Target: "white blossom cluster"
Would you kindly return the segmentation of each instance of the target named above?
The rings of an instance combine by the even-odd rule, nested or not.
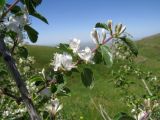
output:
[[[28,58],[19,58],[17,66],[18,66],[18,68],[21,73],[25,74],[29,72],[30,72],[31,68],[31,67],[35,62],[35,58],[31,56],[26,57]]]
[[[70,49],[72,49],[74,54],[78,55],[80,58],[81,59],[87,62],[91,62],[92,64],[92,59],[94,55],[94,54],[90,48],[89,47],[85,47],[85,48],[86,49],[80,50],[80,40],[75,38],[71,40],[69,44]]]
[[[144,103],[142,108],[138,108],[139,111],[137,115],[136,112],[137,112],[135,108],[133,109],[132,109],[131,113],[134,114],[134,118],[137,120],[149,120],[147,119],[151,118],[152,111],[159,106],[159,105],[158,101],[151,101],[151,99],[149,98],[147,99],[146,100],[145,98]]]
[[[54,71],[63,70],[69,71],[73,68],[77,68],[76,67],[74,64],[73,62],[72,64],[72,56],[66,53],[60,54],[56,53],[54,56],[54,59],[52,63],[50,64],[54,66]]]
[[[24,39],[23,30],[25,25],[29,24],[29,15],[27,10],[25,6],[24,6],[22,7],[21,8],[21,13],[16,15],[17,14],[7,14],[7,15],[4,20],[3,23],[6,27],[7,29],[7,31],[12,31],[16,33],[18,35],[16,36],[18,41],[22,41]],[[7,40],[11,38],[5,37],[6,41]]]
[[[123,43],[119,42],[116,40],[115,41],[112,45],[111,47],[113,56],[114,58],[124,60],[131,57],[132,55],[129,49],[128,47],[127,49],[126,45],[125,47]]]
[[[24,114],[25,112],[26,114],[27,110],[23,105],[19,105],[18,109],[17,107],[17,103],[15,102],[10,102],[10,104],[8,100],[8,107],[3,110],[2,115],[4,119],[8,119],[7,118],[12,116],[12,119],[15,119],[19,117],[22,117]],[[6,102],[5,99],[5,97],[4,99],[2,95],[3,100],[5,101],[1,101],[1,103]]]
[[[24,116],[22,115],[28,111],[24,108],[19,108],[17,109],[13,108],[15,109],[11,109],[3,111],[2,115],[4,119],[5,118],[8,118],[6,117],[12,116],[16,116],[15,119],[19,117]],[[13,118],[15,117],[11,117]]]
[[[72,56],[66,53],[61,54],[57,53],[54,56],[53,60],[51,64],[52,65],[54,66],[54,71],[63,70],[69,71],[73,68],[76,68],[76,64],[72,62],[74,61],[73,60]],[[84,48],[86,49],[80,50],[80,40],[76,38],[75,38],[71,40],[69,44],[70,49],[71,49],[76,56],[77,54],[79,58],[87,63],[94,63],[92,59],[93,59],[94,55],[94,51],[91,50],[91,48],[87,47]],[[103,28],[102,30],[102,34],[100,38],[100,35],[96,29],[97,28],[93,28],[93,29],[90,34],[93,41],[98,47],[100,45],[98,44],[103,44],[104,40],[105,42],[106,36],[106,32]],[[113,55],[111,54],[110,54],[111,56]]]
[[[56,115],[58,111],[60,111],[63,107],[62,103],[61,105],[58,98],[53,99],[55,100],[51,100],[51,103],[46,106],[48,107],[46,107],[49,112],[54,116]]]

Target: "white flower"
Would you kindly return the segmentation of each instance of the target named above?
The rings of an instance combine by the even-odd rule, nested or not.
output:
[[[15,32],[16,34],[17,32],[17,36],[18,40],[22,40],[23,39],[23,35],[21,31],[21,27],[19,26],[23,26],[28,23],[27,22],[27,21],[21,19],[26,19],[25,16],[26,15],[22,15],[25,17],[15,16],[11,16],[9,17],[9,21],[5,21],[4,23],[6,26],[8,31],[10,31],[10,30]]]
[[[96,29],[97,28],[93,28],[93,29],[90,34],[92,39],[95,44],[99,44],[99,35]]]
[[[13,31],[17,33],[17,34],[21,32],[17,22],[6,22],[5,24],[7,27],[7,29]]]
[[[60,54],[56,53],[54,56],[53,67],[54,65],[54,71],[58,71],[58,68],[62,67],[61,66],[62,54]]]
[[[149,97],[148,99],[144,99],[144,104],[146,108],[149,107],[150,109],[151,105],[151,99]]]
[[[102,40],[104,41],[106,38],[106,30],[104,29],[102,29]]]
[[[155,108],[159,106],[159,103],[157,102],[155,102],[153,106],[153,108]]]
[[[28,19],[28,14],[24,13],[22,14],[24,15],[17,16],[13,15],[15,16],[10,16],[9,18],[9,22],[12,23],[13,23],[18,26],[21,26],[19,25],[23,26],[27,24],[29,20]]]
[[[80,45],[80,40],[75,38],[71,40],[69,46],[73,51],[73,53],[77,53],[78,49],[79,51]]]
[[[9,115],[9,111],[8,110],[3,112],[3,116],[5,116],[5,117]]]
[[[29,66],[25,66],[23,69],[25,73],[30,71],[30,67]]]
[[[53,64],[52,64],[54,67],[54,71],[59,71],[57,70],[61,69],[65,70],[70,71],[71,69],[76,67],[72,62],[72,56],[65,53],[61,54],[56,53],[54,56]]]
[[[16,32],[17,34],[17,38],[20,40],[24,39],[23,38],[22,29],[29,21],[28,16],[29,16],[27,12],[23,11],[23,14],[18,16],[14,15],[10,15],[8,18],[8,21],[7,18],[4,22],[4,23],[6,26],[8,31],[11,31],[9,30]]]
[[[147,120],[148,118],[148,113],[145,111],[143,111],[139,113],[138,116],[138,120]]]
[[[131,113],[135,113],[136,111],[137,110],[133,109],[132,108]]]
[[[64,69],[68,71],[72,70],[71,69],[76,67],[72,62],[72,56],[64,53],[62,59],[61,63],[63,68]]]
[[[35,61],[34,57],[30,56],[26,58],[29,59],[27,60],[33,64],[35,63]]]
[[[93,62],[91,61],[93,57],[93,55],[94,55],[89,47],[86,47],[86,48],[78,53],[78,54],[81,59],[86,61],[87,62]]]
[[[150,79],[156,81],[157,79],[157,77],[155,76]]]
[[[21,58],[19,60],[20,65],[21,64],[22,64],[24,60]]]
[[[56,98],[57,99],[51,100],[51,105],[48,105],[47,108],[53,115],[56,115],[57,112],[63,108],[63,105],[58,102],[60,101]]]

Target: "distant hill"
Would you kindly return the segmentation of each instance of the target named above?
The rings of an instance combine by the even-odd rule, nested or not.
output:
[[[149,44],[151,43],[154,44],[160,43],[160,33],[159,33],[149,36],[143,38],[138,41],[137,42],[141,44],[145,44],[146,43]],[[145,43],[144,43],[144,42],[145,42]]]
[[[160,69],[160,33],[158,34],[157,34],[150,36],[144,38],[136,42],[138,46],[139,50],[139,54],[138,59],[141,59],[143,61],[142,59],[146,60],[140,64],[144,64],[144,65],[149,67],[149,68],[157,70]]]

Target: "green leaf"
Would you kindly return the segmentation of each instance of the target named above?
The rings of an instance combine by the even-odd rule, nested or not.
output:
[[[130,116],[125,113],[121,112],[122,113],[119,113],[115,116],[113,120],[137,120],[135,119],[134,118]]]
[[[37,41],[38,37],[38,32],[34,29],[28,25],[26,25],[25,24],[24,29],[27,33],[29,38],[31,41],[31,42],[35,43]]]
[[[37,86],[44,85],[45,84],[44,81],[36,81],[35,84]]]
[[[30,79],[29,77],[29,81],[34,82],[39,81],[43,81],[43,78],[41,76],[37,75],[35,75],[36,76],[32,76]]]
[[[42,3],[42,0],[31,0],[34,6],[36,7]]]
[[[55,93],[57,90],[57,88],[55,84],[52,84],[50,88],[51,92],[51,93]]]
[[[30,1],[34,6],[35,7],[36,7],[42,3],[42,0],[30,0]],[[19,0],[24,4],[25,4],[25,0]]]
[[[34,13],[36,11],[31,1],[32,0],[21,0],[22,3],[25,4],[29,13],[30,14]]]
[[[101,51],[101,49],[99,47],[95,52],[94,58],[93,59],[96,64],[99,64],[103,62]]]
[[[9,74],[8,73],[5,69],[0,68],[0,76],[5,75]]]
[[[28,10],[29,14],[39,19],[48,24],[48,23],[47,19],[36,11],[35,8],[34,3],[31,2],[34,0],[23,0],[25,1],[22,0],[21,2],[26,5]]]
[[[97,28],[103,28],[107,30],[109,30],[107,25],[104,23],[98,23],[94,26]]]
[[[58,84],[63,84],[64,82],[64,78],[63,74],[60,74],[60,73],[55,76],[55,77],[57,81]]]
[[[133,41],[128,38],[124,37],[120,37],[121,40],[128,46],[132,53],[136,56],[138,55],[138,49],[134,41]]]
[[[71,54],[73,53],[71,49],[69,48],[69,44],[66,44],[60,43],[58,47],[59,47],[59,51],[60,49],[63,53],[64,51]]]
[[[7,35],[11,37],[13,41],[15,41],[17,36],[17,33],[13,31],[9,30],[11,31],[6,32]]]
[[[103,60],[105,65],[108,65],[106,66],[111,67],[113,63],[112,55],[108,46],[107,45],[104,45],[100,46],[102,57]]]
[[[22,57],[27,58],[28,56],[28,52],[27,48],[23,47],[18,47],[18,51],[19,49],[18,54]]]
[[[0,0],[0,10],[3,9],[4,6],[6,2],[6,0]]]
[[[63,50],[64,51],[68,50],[69,46],[70,45],[66,44],[60,43],[59,45],[59,49]]]
[[[20,12],[21,10],[22,9],[18,6],[14,6],[11,10],[12,11],[10,12],[15,14]]]
[[[91,70],[92,69],[86,68],[84,68],[82,73],[81,71],[81,78],[83,83],[85,87],[92,87],[94,78],[93,73]]]
[[[47,24],[48,24],[48,22],[46,18],[39,13],[37,12],[35,12],[31,14],[33,16],[39,19]]]
[[[71,96],[71,92],[70,89],[64,86],[57,94],[57,96]]]
[[[45,83],[42,77],[38,75],[34,75],[36,76],[31,76],[33,77],[29,78],[29,81],[33,83],[37,86],[42,85],[46,84]]]

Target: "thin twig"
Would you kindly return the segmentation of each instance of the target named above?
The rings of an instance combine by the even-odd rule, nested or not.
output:
[[[13,4],[8,7],[10,8],[6,9],[8,10],[4,12],[1,17],[0,20],[2,20],[10,11],[20,0],[15,0]]]
[[[12,95],[14,94],[10,92],[12,91],[7,90],[9,89],[3,88],[5,89],[1,88],[0,91],[1,89],[1,93],[7,96],[12,98],[13,99],[18,103],[16,104],[20,104],[22,102],[22,98],[20,97],[15,96],[17,95]]]
[[[106,44],[108,42],[114,38],[112,36],[102,42],[102,45]],[[99,45],[97,45],[96,48],[95,48],[91,51],[94,53],[99,47]]]

